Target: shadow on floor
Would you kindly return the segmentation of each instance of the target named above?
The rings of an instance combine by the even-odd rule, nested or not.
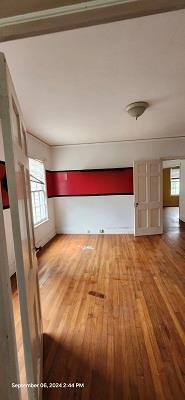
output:
[[[123,399],[123,386],[122,382],[116,382],[116,377],[114,377],[114,387],[112,387],[112,395],[111,392],[111,382],[107,382],[103,373],[100,369],[93,367],[93,364],[90,360],[85,362],[85,358],[89,358],[87,353],[82,356],[78,355],[66,348],[52,337],[44,333],[44,381],[49,385],[50,382],[56,383],[73,384],[84,384],[84,387],[74,387],[54,388],[44,389],[43,400],[75,400],[79,399],[88,400],[104,400],[113,399],[113,392],[116,400],[120,400]],[[113,380],[113,376],[111,380]]]

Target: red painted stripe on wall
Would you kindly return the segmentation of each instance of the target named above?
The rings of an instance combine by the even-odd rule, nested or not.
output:
[[[97,170],[79,171],[46,171],[46,177],[48,197],[67,196],[86,196],[126,194],[133,195],[133,168],[120,168],[118,169]],[[7,188],[6,173],[5,163],[0,160],[0,181],[2,194],[3,206],[4,209],[9,208],[9,200]]]
[[[81,196],[117,194],[133,194],[133,168],[124,168],[122,169],[92,170],[84,171],[47,171],[46,175],[47,177],[47,189],[49,197],[66,196]]]
[[[0,178],[1,190],[2,194],[3,208],[5,209],[9,207],[9,200],[7,188],[6,173],[5,163],[1,161],[0,164]]]

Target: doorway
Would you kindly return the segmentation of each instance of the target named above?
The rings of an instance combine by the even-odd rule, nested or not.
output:
[[[184,173],[185,164],[185,160],[175,159],[177,160],[167,160],[163,161],[163,214],[164,232],[177,232],[181,230],[185,230],[185,218],[183,222],[183,212],[182,208],[183,198],[183,186],[182,173]]]

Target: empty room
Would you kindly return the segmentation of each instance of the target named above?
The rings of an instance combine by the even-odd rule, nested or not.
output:
[[[185,400],[185,71],[185,1],[116,0],[64,1],[57,0],[17,2],[3,0],[0,12],[0,338],[0,400]]]

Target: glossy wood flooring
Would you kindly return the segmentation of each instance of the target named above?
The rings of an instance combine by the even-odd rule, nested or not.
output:
[[[181,231],[185,231],[185,222],[181,221],[179,218],[179,207],[165,207],[163,208],[164,222],[164,232],[166,233],[171,231],[175,232]]]
[[[58,236],[39,256],[41,294],[44,331],[44,381],[70,384],[68,387],[48,389],[44,391],[44,400],[133,400],[137,399],[144,400],[185,400],[185,233],[170,232],[161,236],[142,237],[136,238],[130,235],[68,235]],[[84,387],[70,387],[74,384],[84,384]],[[88,293],[95,292],[95,296]]]

